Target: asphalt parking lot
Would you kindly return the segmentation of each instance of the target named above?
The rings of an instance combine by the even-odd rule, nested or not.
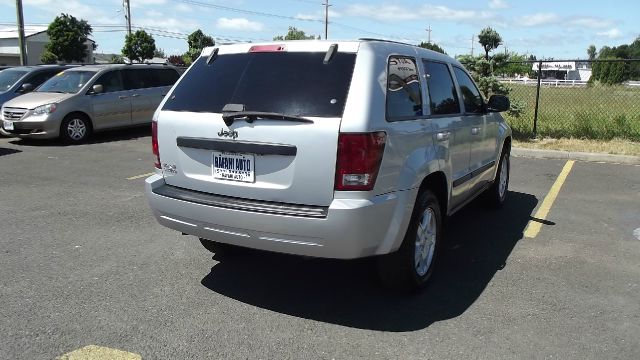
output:
[[[509,200],[504,209],[490,212],[477,202],[449,219],[447,241],[432,285],[423,293],[412,297],[381,290],[368,261],[330,261],[252,252],[220,259],[207,252],[194,237],[183,236],[158,225],[152,217],[143,192],[144,175],[153,169],[149,132],[143,128],[99,135],[87,145],[65,146],[52,142],[27,142],[0,137],[0,359],[53,359],[93,344],[105,352],[121,350],[124,358],[160,359],[261,358],[329,359],[374,358],[432,359],[477,358],[640,359],[640,229],[640,166],[624,165],[534,159],[513,158]],[[545,200],[556,189],[555,201]],[[565,179],[559,185],[558,176],[564,172]]]

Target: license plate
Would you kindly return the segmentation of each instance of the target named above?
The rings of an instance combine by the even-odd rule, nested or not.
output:
[[[3,128],[6,130],[14,130],[14,125],[12,121],[9,121],[3,120]]]
[[[212,166],[214,179],[248,182],[255,182],[255,156],[252,154],[232,153],[213,151],[213,162]]]

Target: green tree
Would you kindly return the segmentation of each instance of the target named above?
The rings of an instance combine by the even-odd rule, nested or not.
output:
[[[68,62],[83,62],[88,54],[87,44],[88,37],[92,32],[92,27],[84,20],[79,20],[73,16],[64,13],[55,18],[51,24],[47,27],[47,34],[49,38],[49,42],[45,45],[45,51],[41,60],[43,63],[50,63],[55,55],[57,60]]]
[[[421,42],[418,46],[422,48],[428,49],[434,51],[441,53],[446,54],[446,53],[443,48],[438,45],[434,43]]]
[[[123,64],[125,63],[124,58],[120,55],[114,54],[111,58],[109,62],[113,64]]]
[[[151,35],[142,30],[137,30],[137,31],[125,37],[125,44],[122,50],[122,54],[127,57],[131,61],[143,62],[144,60],[153,58],[154,53],[156,49],[155,45],[155,41]]]
[[[487,28],[482,29],[478,36],[479,43],[481,44],[485,52],[485,59],[489,61],[489,52],[499,47],[502,43],[502,39],[500,35],[496,31],[490,27],[485,27]]]
[[[166,56],[164,50],[160,48],[156,48],[156,50],[154,52],[153,57],[161,58],[165,58]]]
[[[44,51],[42,55],[41,56],[41,62],[44,64],[53,64],[57,63],[58,57],[54,54],[49,51]]]
[[[189,49],[184,55],[185,62],[187,65],[187,58],[189,59],[188,64],[196,60],[200,55],[203,49],[206,47],[215,46],[215,41],[210,35],[206,35],[199,29],[190,34],[187,40]]]
[[[596,57],[597,51],[595,45],[590,45],[587,49],[588,59],[590,60],[594,60]]]
[[[312,40],[317,38],[313,35],[311,35],[307,36],[304,31],[300,30],[299,30],[295,27],[289,26],[287,34],[283,36],[277,36],[273,38],[274,41],[295,40]]]

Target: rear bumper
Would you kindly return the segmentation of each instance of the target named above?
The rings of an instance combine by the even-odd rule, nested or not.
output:
[[[326,217],[294,216],[233,209],[174,198],[156,193],[168,194],[158,189],[167,187],[161,175],[154,175],[146,179],[146,194],[151,208],[158,222],[167,227],[181,232],[210,240],[263,250],[317,257],[347,259],[357,258],[388,253],[396,250],[402,240],[408,221],[400,221],[411,217],[406,214],[407,207],[411,212],[416,195],[411,192],[381,195],[370,199],[334,199],[326,211]],[[407,201],[411,201],[411,207],[405,206]]]

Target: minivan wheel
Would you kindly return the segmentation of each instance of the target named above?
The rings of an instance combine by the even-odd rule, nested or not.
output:
[[[90,135],[91,131],[91,124],[87,117],[83,115],[79,114],[69,114],[63,121],[61,125],[60,132],[61,138],[67,142],[72,143],[81,143],[85,141]]]
[[[490,188],[485,193],[487,204],[495,208],[501,207],[505,202],[507,197],[510,172],[510,155],[507,149],[505,148],[502,153],[494,181]]]
[[[433,273],[442,236],[442,214],[438,199],[430,190],[424,190],[418,196],[409,226],[400,249],[394,253],[383,256],[378,259],[378,270],[381,281],[386,287],[409,291],[420,290],[426,286]]]

